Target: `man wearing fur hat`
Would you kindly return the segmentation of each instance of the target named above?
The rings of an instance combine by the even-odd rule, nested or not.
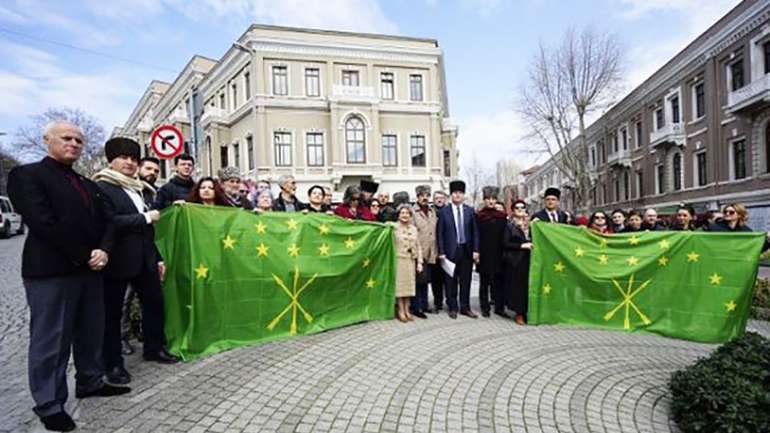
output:
[[[428,309],[428,286],[432,265],[435,265],[437,255],[436,236],[437,216],[434,210],[430,206],[429,200],[431,193],[431,189],[430,185],[420,185],[415,188],[416,196],[416,203],[414,209],[414,224],[417,229],[418,239],[422,252],[424,264],[422,273],[417,276],[415,296],[411,302],[412,314],[421,318],[427,318],[426,313]]]
[[[485,186],[482,190],[484,207],[478,211],[476,215],[479,233],[480,263],[476,266],[480,277],[479,295],[481,310],[484,317],[490,317],[490,294],[494,304],[495,314],[509,318],[504,309],[506,302],[503,297],[502,276],[502,241],[507,222],[507,217],[506,213],[498,209],[498,200],[499,188],[492,186]]]
[[[131,284],[141,299],[144,342],[143,356],[145,360],[163,363],[174,363],[178,360],[166,351],[164,332],[164,301],[160,282],[164,275],[165,268],[154,242],[154,225],[160,218],[159,210],[148,210],[143,197],[144,191],[152,186],[136,177],[140,150],[139,144],[128,138],[119,137],[108,140],[105,146],[105,152],[109,165],[94,176],[94,180],[111,202],[116,233],[116,248],[105,270],[104,296],[105,319],[103,356],[107,379],[112,383],[127,384],[132,378],[124,366],[121,343],[121,323],[122,309],[127,285]]]
[[[546,189],[544,196],[545,208],[532,215],[531,222],[541,221],[555,223],[570,224],[572,219],[570,214],[559,209],[560,194],[560,190],[554,187],[550,187]]]
[[[237,168],[232,166],[220,169],[219,174],[219,178],[225,193],[225,198],[232,207],[237,207],[249,210],[253,210],[253,205],[247,196],[248,192],[242,192],[241,187],[242,183],[240,174]]]

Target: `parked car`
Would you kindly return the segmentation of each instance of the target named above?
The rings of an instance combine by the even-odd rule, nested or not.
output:
[[[8,197],[0,196],[0,237],[9,238],[14,234],[24,234],[24,225],[20,214],[16,213],[11,202]]]

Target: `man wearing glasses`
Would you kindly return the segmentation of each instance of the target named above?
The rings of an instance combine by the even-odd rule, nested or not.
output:
[[[532,222],[539,221],[553,223],[570,224],[572,219],[570,214],[559,209],[560,194],[560,190],[554,187],[550,187],[546,189],[544,196],[545,208],[539,211],[532,216]]]

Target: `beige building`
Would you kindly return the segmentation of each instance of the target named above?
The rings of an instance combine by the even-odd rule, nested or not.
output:
[[[300,199],[309,186],[318,183],[342,192],[347,185],[370,179],[382,184],[380,189],[390,193],[404,189],[413,194],[415,185],[426,183],[436,188],[446,188],[450,178],[457,173],[456,127],[450,122],[442,51],[435,40],[392,36],[252,25],[231,47],[218,62],[196,55],[172,85],[153,81],[122,130],[122,134],[137,137],[146,147],[152,128],[169,123],[180,126],[196,160],[200,175],[216,174],[223,165],[237,166],[245,177],[274,180],[283,174],[293,174],[297,180]]]
[[[692,204],[700,212],[734,201],[750,206],[751,224],[756,230],[770,229],[770,3],[762,0],[745,0],[709,28],[589,127],[586,133],[589,145],[587,159],[594,185],[591,196],[594,207],[605,209],[655,207],[668,214],[681,202]],[[550,160],[527,177],[529,197],[534,203],[546,187],[551,185],[570,186]]]

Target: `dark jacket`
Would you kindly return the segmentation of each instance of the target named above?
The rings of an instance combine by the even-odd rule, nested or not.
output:
[[[643,228],[635,229],[628,225],[626,225],[622,231],[619,233],[634,233],[644,231],[644,229]]]
[[[112,253],[114,240],[114,229],[111,223],[110,203],[95,183],[76,173],[72,169],[46,156],[42,161],[17,167],[10,172],[8,179],[8,192],[13,205],[22,216],[29,229],[22,256],[22,276],[26,278],[40,278],[65,276],[80,272],[90,272],[88,265],[92,250],[99,249]],[[65,172],[77,178],[87,196],[89,205],[84,204],[81,194],[65,176]]]
[[[247,210],[253,210],[255,205],[251,202],[246,195],[240,195],[234,198],[226,194],[225,195],[225,199],[231,207],[241,208]]]
[[[443,207],[438,214],[437,237],[437,245],[439,255],[445,255],[448,260],[456,262],[457,238],[457,229],[455,224],[453,211],[454,205],[450,204]],[[463,204],[463,228],[466,242],[465,245],[466,252],[469,257],[475,252],[479,252],[479,234],[474,211],[471,207]]]
[[[281,193],[279,193],[277,198],[273,201],[272,210],[279,212],[286,212],[286,202],[283,197]],[[306,205],[300,201],[296,196],[293,196],[295,211],[299,212],[305,209]]]
[[[100,180],[97,184],[112,203],[116,246],[104,271],[105,278],[118,279],[125,279],[134,277],[147,270],[154,270],[161,259],[154,242],[154,228],[152,224],[148,224],[144,215],[139,212],[128,194],[121,187]]]
[[[748,225],[736,225],[735,228],[731,228],[727,222],[723,220],[718,220],[713,223],[706,224],[702,228],[703,231],[716,232],[754,232]],[[770,249],[770,241],[766,237],[762,250],[764,252]]]
[[[392,203],[388,203],[382,207],[380,211],[377,216],[377,220],[384,223],[385,222],[392,221],[394,222],[398,220],[398,215],[395,207]]]
[[[171,179],[158,190],[153,207],[153,209],[161,210],[173,204],[174,201],[181,200],[186,200],[196,183],[191,178],[186,180],[174,175]]]
[[[508,222],[504,230],[502,243],[503,253],[503,279],[508,306],[519,314],[526,314],[528,306],[527,304],[529,281],[530,250],[522,249],[521,244],[532,242],[519,227],[514,222]]]
[[[543,209],[532,215],[531,220],[533,221],[537,219],[544,222],[551,222],[546,209]],[[564,224],[571,224],[571,219],[570,215],[566,212],[561,210],[557,210],[558,222]]]
[[[657,231],[666,231],[668,230],[666,226],[659,221],[655,221],[657,222],[652,226],[644,221],[641,226],[642,230]]]
[[[321,205],[321,209],[317,210],[308,204],[307,203],[305,208],[308,212],[313,213],[325,213],[330,211],[331,210],[331,206],[324,204]]]
[[[481,274],[492,275],[497,273],[501,270],[502,262],[502,249],[503,233],[506,227],[507,221],[505,213],[495,209],[483,208],[477,212],[476,217],[479,235],[479,246],[480,260],[476,270]]]

